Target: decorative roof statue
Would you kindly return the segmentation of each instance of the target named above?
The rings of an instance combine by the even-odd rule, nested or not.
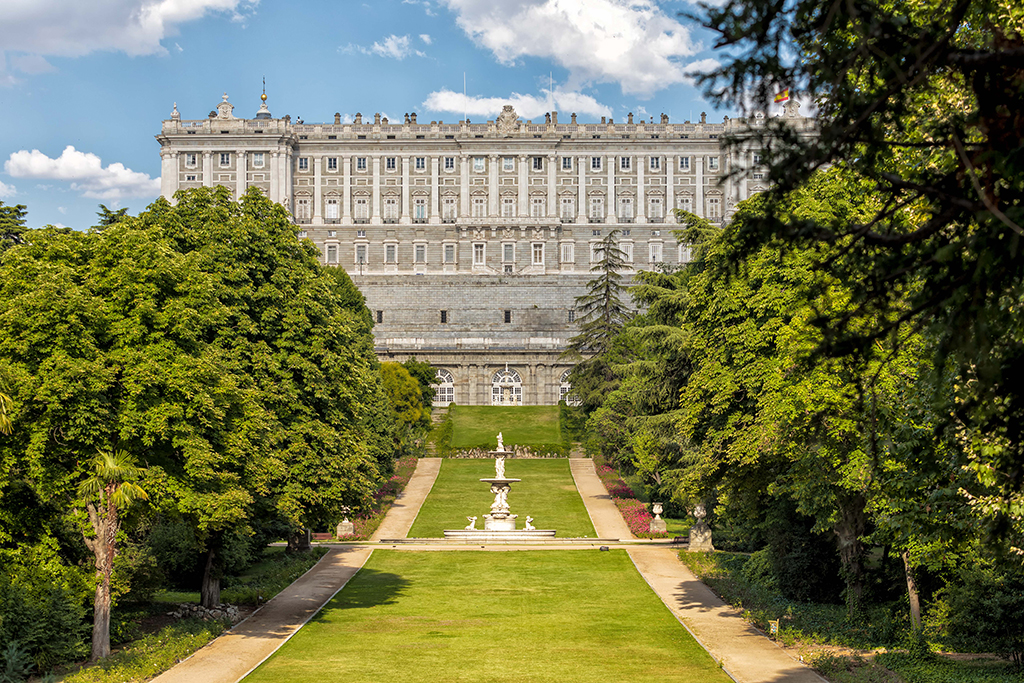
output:
[[[500,135],[507,137],[511,137],[517,132],[519,127],[518,120],[518,116],[512,105],[504,105],[503,110],[496,120],[497,130]]]
[[[217,118],[222,119],[233,119],[234,117],[232,113],[234,106],[228,102],[228,96],[226,92],[222,95],[222,102],[218,104],[216,109],[217,113]]]

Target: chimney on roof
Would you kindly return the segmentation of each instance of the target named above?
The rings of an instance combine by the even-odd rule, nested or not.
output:
[[[633,118],[633,114],[631,111],[628,115],[627,123],[629,124],[633,124],[634,123]]]
[[[341,114],[336,112],[334,115],[334,122],[336,125],[341,124]]]
[[[546,124],[551,124],[552,122],[551,114],[546,112],[545,116],[545,120]]]
[[[702,124],[706,123],[706,114],[705,112],[701,112],[701,122]]]
[[[417,114],[414,112],[410,114],[411,119],[411,123],[415,125],[416,123],[417,125]]]
[[[572,124],[576,124],[577,122],[577,115],[575,112],[571,114],[571,122]]]
[[[380,125],[381,121],[381,115],[379,112],[374,114],[374,125]]]
[[[409,123],[410,125],[410,117],[409,113],[405,113],[404,116],[404,124],[408,125]]]
[[[606,124],[607,122],[607,117],[603,116],[601,118],[601,124]]]

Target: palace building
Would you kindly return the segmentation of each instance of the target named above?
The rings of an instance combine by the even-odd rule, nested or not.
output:
[[[565,123],[554,111],[537,121],[521,120],[510,105],[492,122],[418,122],[415,112],[394,123],[378,114],[366,122],[358,113],[353,121],[310,124],[271,116],[265,97],[253,118],[239,118],[226,95],[206,119],[182,120],[176,106],[157,137],[161,147],[161,194],[171,200],[176,190],[222,184],[240,195],[254,185],[288,209],[303,236],[317,244],[324,264],[344,267],[365,296],[374,318],[377,355],[383,360],[403,360],[413,355],[438,367],[438,404],[496,405],[555,404],[570,391],[565,378],[570,365],[559,358],[575,331],[573,305],[586,286],[595,256],[594,245],[613,229],[633,270],[674,267],[689,261],[689,248],[674,237],[674,208],[683,209],[714,221],[730,216],[737,203],[768,186],[756,149],[724,151],[718,137],[763,125],[763,117],[677,123],[629,118],[624,122],[578,123],[575,113]],[[813,120],[800,117],[795,101],[787,105],[784,117],[799,130],[813,135]]]

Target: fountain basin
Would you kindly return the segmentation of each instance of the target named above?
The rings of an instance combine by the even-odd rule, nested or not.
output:
[[[488,530],[444,530],[444,537],[448,539],[468,541],[494,542],[511,541],[523,541],[536,540],[555,537],[556,530],[545,530],[541,529],[527,530],[510,530],[506,531]]]
[[[496,485],[507,485],[518,482],[522,481],[522,479],[512,478],[481,478],[480,481]]]

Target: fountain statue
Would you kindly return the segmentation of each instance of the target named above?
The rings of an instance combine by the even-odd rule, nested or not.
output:
[[[470,522],[465,528],[465,530],[474,530],[476,529],[475,525],[478,517],[474,516],[471,516],[466,518]]]

